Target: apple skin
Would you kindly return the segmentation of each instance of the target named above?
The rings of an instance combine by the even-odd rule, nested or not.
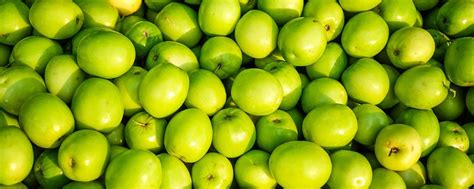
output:
[[[374,105],[368,104],[363,104],[358,106],[357,106],[352,109],[357,119],[358,130],[354,138],[354,140],[361,144],[365,146],[371,146],[375,144],[375,140],[378,134],[385,126],[389,125],[389,119],[383,110]]]
[[[226,37],[219,36],[210,38],[204,42],[201,49],[199,59],[199,64],[201,68],[208,70],[212,72],[217,75],[221,79],[225,79],[230,77],[238,72],[242,64],[242,53],[237,43],[230,38]]]
[[[139,93],[139,87],[141,82],[148,71],[140,67],[136,66],[132,66],[126,73],[119,77],[114,79],[114,83],[117,87],[121,95],[122,100],[124,108],[124,115],[129,117],[137,113],[143,109],[140,103],[139,98],[138,91]]]
[[[40,36],[28,36],[17,43],[13,48],[9,61],[13,66],[20,65],[25,65],[30,67],[40,74],[43,74],[47,65],[49,60],[54,56],[62,54],[63,50],[59,43],[53,40]]]
[[[33,169],[35,177],[42,187],[47,188],[60,188],[70,182],[70,181],[64,174],[58,163],[58,149],[54,149],[50,150],[43,151],[35,161]]]
[[[332,168],[331,175],[328,181],[327,185],[332,188],[369,188],[372,180],[372,169],[368,160],[364,156],[357,152],[346,150],[339,150],[330,155],[332,164]]]
[[[164,141],[165,148],[168,154],[175,156],[187,163],[192,163],[197,161],[205,155],[211,145],[213,134],[211,121],[204,111],[194,108],[189,108],[181,111],[174,115],[169,122],[165,130]]]
[[[305,17],[313,17],[313,19],[322,24],[326,32],[326,37],[327,41],[331,41],[338,37],[342,31],[345,21],[343,9],[341,7],[337,2],[330,0],[323,0],[321,1],[310,1],[305,4],[302,15]]]
[[[435,42],[435,51],[432,57],[432,59],[436,59],[436,60],[440,61],[444,60],[446,51],[449,46],[450,46],[452,42],[450,38],[445,34],[438,30],[432,29],[428,29],[425,31],[428,31],[433,38]]]
[[[124,35],[131,40],[135,48],[136,56],[139,58],[145,58],[152,47],[157,44],[163,41],[163,37],[161,32],[159,28],[152,22],[148,21],[140,21],[136,23],[124,34]]]
[[[246,112],[253,115],[260,116],[267,115],[277,110],[281,103],[283,98],[283,92],[282,87],[279,81],[271,74],[261,69],[255,68],[250,68],[242,71],[236,76],[233,82],[231,90],[231,96],[237,106]]]
[[[466,132],[458,123],[449,121],[442,121],[444,122],[440,122],[440,134],[437,146],[438,148],[444,146],[450,146],[456,148],[465,153],[467,152],[470,146],[469,140],[468,136]]]
[[[389,90],[383,101],[378,104],[377,106],[385,110],[393,107],[399,103],[399,100],[395,94],[394,90],[394,86],[400,74],[400,73],[396,68],[391,65],[386,64],[382,64],[389,78],[390,86],[389,85]]]
[[[74,1],[81,9],[84,15],[83,28],[92,27],[106,27],[114,30],[119,19],[119,13],[117,9],[105,1],[84,0],[82,1]]]
[[[268,188],[274,188],[276,185],[276,181],[271,174],[269,168],[268,162],[270,154],[264,151],[258,150],[252,150],[239,157],[235,163],[234,170],[235,174],[235,180],[238,184],[239,187],[244,188],[260,188],[264,189]]]
[[[236,26],[234,32],[234,36],[237,43],[243,52],[253,58],[263,58],[267,56],[276,48],[277,44],[278,32],[279,30],[277,25],[270,15],[262,11],[258,10],[250,10],[241,17]]]
[[[30,97],[23,105],[18,116],[19,122],[23,130],[30,140],[31,142],[40,147],[45,148],[54,148],[58,147],[64,138],[66,136],[73,132],[74,128],[74,118],[72,113],[68,106],[58,97],[48,93],[39,93]]]
[[[119,155],[129,150],[130,149],[123,146],[116,145],[112,145],[111,143],[110,150],[110,160],[112,160]]]
[[[328,78],[319,78],[311,81],[308,85],[304,87],[301,97],[301,102],[302,110],[306,113],[308,113],[316,107],[321,105],[330,104],[341,104],[346,105],[348,100],[347,92],[342,84],[338,81],[334,79]]]
[[[160,186],[161,189],[169,189],[178,188],[187,189],[191,189],[192,185],[192,181],[191,176],[185,164],[175,156],[170,155],[166,153],[163,153],[156,156],[160,159],[162,171],[162,182]]]
[[[60,167],[68,178],[72,180],[85,182],[92,181],[100,177],[104,172],[109,161],[110,153],[110,145],[104,135],[97,131],[91,130],[80,130],[74,132],[66,137],[59,147],[58,156],[58,162]]]
[[[75,56],[77,55],[77,50],[80,42],[88,36],[94,33],[96,33],[100,31],[107,31],[118,32],[111,29],[103,27],[92,27],[88,28],[85,28],[81,30],[72,38],[71,43],[71,54]],[[118,30],[120,27],[121,26],[118,26]],[[126,20],[128,19],[123,19]]]
[[[159,64],[169,63],[174,65],[186,71],[191,71],[199,68],[199,65],[197,57],[194,54],[186,45],[177,42],[171,41],[165,41],[157,44],[151,48],[147,56],[146,61],[146,68],[150,70],[154,67]]]
[[[319,78],[328,77],[334,79],[339,80],[343,72],[347,66],[347,55],[340,44],[335,42],[331,42],[326,45],[326,48],[320,58],[314,63],[310,65],[306,66],[306,72],[308,77],[313,80]],[[313,2],[319,2],[317,1],[310,1]]]
[[[125,141],[124,131],[124,127],[125,127],[123,123],[120,123],[118,127],[115,128],[111,131],[105,134],[106,137],[108,141],[111,145],[124,145]]]
[[[271,114],[259,118],[256,124],[257,138],[257,146],[261,149],[266,151],[270,153],[278,146],[289,141],[294,141],[298,139],[298,130],[294,121],[290,114],[286,112],[281,110],[277,110]]]
[[[158,153],[164,149],[163,142],[164,135],[165,129],[167,122],[165,119],[155,118],[149,114],[145,112],[139,112],[132,116],[129,120],[126,125],[124,129],[124,137],[127,144],[130,149],[137,149],[148,150],[154,153]]]
[[[20,128],[20,127],[17,116],[15,116],[7,112],[2,109],[0,109],[0,127],[7,126],[14,126]]]
[[[161,118],[169,116],[179,109],[185,101],[189,87],[189,77],[185,71],[169,63],[163,63],[154,67],[145,75],[140,84],[138,94],[141,106],[151,115],[157,118]],[[160,106],[156,106],[156,104],[160,104]]]
[[[160,160],[156,155],[146,150],[131,149],[115,157],[107,167],[105,174],[105,184],[106,188],[160,188],[162,180],[162,168]]]
[[[124,111],[121,95],[117,87],[111,82],[107,80],[99,78],[89,78],[80,84],[76,90],[71,103],[71,109],[73,113],[77,129],[94,129],[103,132],[110,132],[119,125],[122,119]]]
[[[283,25],[295,18],[297,18],[301,16],[303,10],[304,2],[303,0],[282,0],[278,1],[272,0],[258,0],[257,5],[258,9],[263,11],[270,15],[273,19],[279,25]]]
[[[438,13],[436,17],[436,21],[437,25],[442,32],[450,36],[456,37],[460,37],[471,36],[474,32],[474,17],[473,19],[474,13],[470,10],[474,9],[474,2],[470,1],[449,1],[441,5]]]
[[[429,10],[435,7],[439,2],[439,0],[413,0],[413,2],[415,6],[418,11],[424,11]]]
[[[405,27],[394,32],[390,37],[387,44],[386,49],[387,54],[392,64],[396,67],[402,69],[407,69],[419,65],[424,64],[430,60],[433,55],[435,51],[435,42],[433,38],[429,32],[423,29],[416,27]]]
[[[438,118],[439,120],[446,121],[451,121],[456,119],[461,116],[465,109],[465,98],[466,94],[465,93],[464,88],[455,85],[451,85],[450,88],[450,92],[442,103],[437,106],[433,108],[433,110]]]
[[[86,78],[85,72],[80,69],[75,60],[74,56],[70,55],[58,55],[51,58],[47,64],[44,73],[44,80],[49,93],[53,94],[57,96],[67,103],[70,103],[76,89]]]
[[[381,165],[388,169],[396,171],[400,171],[408,169],[416,163],[420,157],[422,152],[421,148],[422,144],[421,138],[416,129],[407,125],[401,124],[393,124],[385,127],[378,133],[375,143],[375,154],[377,159]]]
[[[226,93],[224,85],[220,79],[213,73],[207,70],[201,69],[197,69],[199,70],[194,70],[188,73],[190,82],[188,92],[186,99],[184,103],[188,108],[197,108],[202,110],[209,115],[213,115],[223,107],[226,101]]]
[[[295,66],[306,66],[310,65],[314,63],[320,58],[324,51],[326,47],[327,42],[325,30],[322,24],[318,22],[314,21],[314,19],[310,17],[299,17],[291,20],[282,27],[279,33],[278,38],[278,48],[287,62]]]
[[[29,8],[24,2],[20,1],[2,1],[0,4],[0,17],[4,19],[1,25],[0,23],[0,43],[7,45],[15,45],[19,41],[24,38],[30,35],[32,28],[30,22],[28,18],[29,14]]]
[[[267,71],[273,75],[278,80],[282,87],[283,91],[283,99],[278,109],[287,110],[294,108],[297,104],[300,98],[302,92],[301,79],[296,68],[292,65],[283,61],[279,61],[266,64],[263,69]]]
[[[438,184],[446,187],[447,188],[467,188],[472,185],[472,181],[474,176],[472,169],[472,163],[468,156],[463,152],[453,147],[448,146],[444,146],[436,149],[432,152],[428,158],[426,166],[429,180],[434,184]]]
[[[292,141],[279,145],[271,154],[269,160],[269,168],[271,173],[274,177],[278,184],[284,188],[320,188],[328,181],[331,173],[332,165],[330,157],[324,149],[317,144],[307,141]],[[287,162],[292,162],[291,164]]]
[[[200,27],[205,34],[211,36],[219,35],[220,36],[225,36],[230,34],[234,29],[236,24],[240,17],[241,11],[240,7],[239,0],[202,0],[202,1],[199,7],[198,18],[198,22]],[[225,13],[224,15],[218,14],[216,12]]]
[[[359,13],[348,20],[343,29],[341,37],[341,43],[344,49],[347,54],[353,57],[372,57],[382,51],[386,44],[388,40],[389,36],[389,28],[387,24],[382,17],[371,11]]]
[[[131,16],[127,16],[122,19],[117,23],[117,28],[116,26],[117,31],[118,31],[123,34],[128,33],[133,27],[133,26],[139,22],[143,21],[147,21],[143,18],[135,15],[129,15]],[[85,1],[89,1],[91,0],[87,0]]]
[[[402,177],[395,172],[391,170],[384,168],[377,168],[373,170],[372,182],[369,188],[370,189],[386,188],[397,189],[406,189],[406,186]]]
[[[427,180],[426,171],[425,167],[422,162],[419,161],[410,168],[406,170],[396,172],[402,177],[408,189],[417,189],[426,184]]]
[[[205,155],[198,161],[193,164],[191,173],[192,183],[194,188],[230,188],[233,180],[233,168],[231,162],[224,156],[218,153],[210,152]]]
[[[24,134],[20,128],[16,127],[0,127],[0,153],[2,157],[0,160],[0,184],[5,185],[12,185],[16,183],[20,182],[27,177],[31,170],[33,166],[34,157],[32,145],[25,134]]]
[[[136,13],[140,9],[142,2],[141,0],[129,0],[125,1],[115,0],[107,0],[107,2],[118,10],[120,15],[123,16],[127,16]]]
[[[63,189],[105,189],[105,185],[104,187],[103,184],[98,181],[94,181],[84,182],[73,181],[63,186]]]
[[[392,33],[402,28],[406,27],[410,27],[415,25],[417,18],[417,10],[412,0],[383,0],[379,7],[380,7],[380,14],[387,23],[390,29],[391,34]]]
[[[470,122],[463,125],[462,127],[465,131],[469,139],[469,148],[467,152],[467,154],[474,154],[474,122]]]
[[[370,10],[374,8],[382,2],[382,0],[342,0],[338,0],[339,3],[344,10],[348,12],[359,12],[366,11]]]
[[[456,39],[455,39],[453,43],[447,48],[444,61],[444,69],[447,76],[450,81],[459,86],[464,87],[474,87],[474,72],[472,72],[472,60],[473,62],[472,54],[469,53],[469,49],[474,48],[474,37],[465,37]]]

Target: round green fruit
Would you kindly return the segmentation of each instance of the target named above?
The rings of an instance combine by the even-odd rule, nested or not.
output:
[[[27,177],[31,170],[33,166],[34,157],[33,153],[33,149],[32,145],[25,134],[24,134],[20,128],[16,127],[0,127],[0,153],[2,158],[0,158],[0,184],[5,185],[12,185],[20,182]]]
[[[52,57],[46,66],[44,76],[45,83],[49,93],[53,94],[57,96],[67,103],[70,103],[76,89],[86,78],[85,72],[81,70],[77,64],[74,56],[70,55],[58,55],[53,57]]]
[[[0,25],[0,43],[7,45],[15,45],[17,42],[31,34],[32,28],[30,22],[28,18],[29,12],[29,7],[21,1],[2,1],[0,4],[0,18],[2,18],[2,22]]]

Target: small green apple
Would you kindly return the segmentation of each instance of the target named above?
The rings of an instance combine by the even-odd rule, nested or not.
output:
[[[123,123],[120,123],[118,127],[114,128],[113,130],[108,133],[104,134],[111,145],[123,145],[125,144],[125,140],[124,127],[125,127]]]
[[[236,24],[239,19],[241,14],[241,10],[239,0],[203,0],[199,6],[198,18],[198,22],[200,27],[204,33],[210,36],[216,36],[214,35],[224,36],[229,35],[234,29]],[[224,15],[216,13],[221,13],[225,13]]]
[[[105,1],[85,0],[84,1],[76,2],[81,9],[84,15],[83,26],[84,28],[91,27],[106,27],[114,30],[119,19],[119,14],[117,9]]]
[[[172,2],[177,1],[175,0],[144,0],[144,2],[148,10],[149,9],[155,11],[160,11],[163,7]]]
[[[422,162],[418,161],[418,162],[408,169],[406,170],[396,172],[401,176],[405,183],[408,189],[418,189],[423,185],[427,183],[426,169]]]
[[[450,36],[456,37],[460,37],[471,36],[474,32],[474,13],[470,10],[474,9],[474,2],[469,0],[462,0],[460,1],[449,1],[445,3],[440,6],[439,11],[436,17],[436,21],[437,25],[442,32]]]
[[[453,43],[447,48],[444,61],[444,69],[447,76],[450,81],[459,86],[464,87],[470,87],[474,86],[474,72],[472,71],[473,63],[473,58],[472,54],[469,49],[474,49],[474,37],[465,37],[461,38],[455,39]]]
[[[271,0],[258,0],[257,5],[258,9],[263,11],[270,15],[273,19],[279,25],[283,25],[292,19],[300,17],[302,13],[304,5],[304,1],[302,0],[281,0],[277,1]]]
[[[53,149],[51,150],[47,150],[42,152],[36,160],[34,164],[33,170],[36,178],[42,187],[47,188],[61,188],[65,185],[71,181],[64,175],[63,170],[59,167],[58,160],[58,149]]]
[[[29,8],[24,2],[20,1],[2,1],[0,4],[0,17],[2,18],[2,22],[0,25],[0,43],[7,45],[15,45],[17,42],[31,34],[32,28],[30,22],[28,18],[29,14]]]
[[[192,183],[194,188],[230,188],[233,180],[233,168],[231,162],[224,156],[218,153],[210,152],[205,155],[198,161],[193,164],[191,173]]]
[[[406,189],[406,186],[404,182],[403,178],[394,171],[384,168],[378,168],[373,170],[372,182],[370,185],[369,189],[387,188],[396,189]]]
[[[27,177],[31,170],[33,166],[34,157],[32,144],[30,142],[27,137],[20,128],[16,127],[0,127],[0,153],[2,158],[0,158],[0,184],[5,185],[12,185],[20,182]]]
[[[343,72],[347,66],[347,55],[340,44],[336,42],[331,42],[326,45],[326,48],[320,58],[314,63],[310,65],[306,66],[306,72],[308,77],[313,80],[318,78],[327,77],[334,79],[339,80]],[[316,1],[310,1],[313,2],[318,2]]]
[[[166,41],[157,44],[151,48],[147,56],[146,61],[146,68],[150,70],[158,64],[169,63],[174,65],[185,71],[191,71],[199,68],[199,65],[197,57],[194,54],[188,47],[183,44],[177,42],[171,41]]]
[[[130,39],[133,44],[135,48],[136,56],[139,58],[146,58],[148,53],[153,46],[163,41],[163,37],[161,32],[159,28],[152,22],[144,20],[145,21],[140,21],[136,23],[129,29],[128,28],[127,32],[123,34]]]
[[[328,78],[319,78],[311,81],[308,85],[304,87],[301,97],[301,101],[302,110],[306,113],[308,113],[316,107],[321,105],[330,104],[341,104],[346,105],[348,100],[347,92],[342,84],[338,81],[334,79]]]
[[[377,135],[385,126],[389,125],[389,119],[383,110],[374,105],[368,104],[362,104],[352,109],[357,119],[358,130],[354,138],[354,140],[361,144],[366,146],[370,146],[374,145]]]
[[[391,33],[392,33],[402,28],[406,27],[410,27],[415,25],[417,18],[417,10],[412,0],[383,0],[379,7],[380,9],[380,14],[387,23],[389,27]]]
[[[372,169],[368,160],[364,156],[357,152],[346,150],[340,150],[331,154],[332,169],[330,177],[327,184],[330,188],[338,189],[337,188],[345,189],[343,188],[368,188],[372,181]]]
[[[172,189],[176,188],[187,189],[191,189],[192,185],[192,181],[191,176],[185,164],[175,156],[170,155],[166,153],[163,153],[156,156],[160,159],[162,171],[162,182],[160,188],[163,189]]]
[[[446,51],[449,46],[450,46],[452,42],[450,38],[445,34],[438,30],[432,29],[428,29],[425,31],[428,31],[433,38],[435,42],[435,49],[432,59],[436,59],[436,60],[440,61],[444,60]]]
[[[396,67],[402,69],[407,69],[419,65],[424,64],[430,60],[433,55],[435,51],[435,42],[433,38],[429,32],[423,29],[416,27],[405,27],[394,32],[390,37],[387,44],[386,51],[389,58],[392,64]]]
[[[455,85],[451,85],[449,91],[450,89],[450,92],[442,103],[437,106],[433,108],[433,110],[438,118],[438,119],[443,121],[450,120],[454,120],[461,116],[465,109],[465,93],[464,88]]]
[[[11,126],[20,127],[17,116],[15,116],[9,113],[2,109],[0,109],[0,127],[7,126]]]
[[[440,134],[437,146],[439,147],[446,146],[450,146],[458,149],[463,152],[467,152],[469,148],[470,145],[468,136],[466,132],[458,123],[449,121],[444,121],[439,123],[440,127]]]
[[[308,1],[304,6],[302,15],[305,17],[313,17],[314,20],[321,23],[326,32],[326,37],[327,41],[331,41],[338,37],[342,31],[344,24],[345,19],[343,10],[339,4],[335,1],[331,0],[322,0],[318,1]]]
[[[259,118],[256,124],[257,138],[256,143],[259,148],[266,151],[270,153],[279,145],[289,141],[293,141],[298,139],[298,130],[294,121],[290,114],[282,110],[278,110],[268,115]]]
[[[234,170],[235,174],[235,180],[241,188],[257,188],[268,189],[276,187],[276,181],[271,174],[269,168],[268,162],[270,154],[264,151],[258,150],[251,150],[238,158],[235,164]]]
[[[210,38],[204,42],[201,49],[199,59],[199,64],[202,68],[210,71],[217,75],[221,79],[225,79],[237,73],[240,68],[242,64],[242,53],[239,47],[235,41],[230,38],[218,36]]]
[[[429,10],[435,7],[439,2],[439,0],[413,0],[413,2],[418,11],[424,11]]]
[[[448,146],[446,146],[435,149],[428,158],[426,167],[429,179],[433,184],[438,184],[446,187],[447,188],[467,188],[471,186],[473,177],[474,177],[472,169],[472,163],[468,156],[468,155],[456,148]]]
[[[30,67],[36,71],[40,74],[43,74],[48,63],[52,57],[62,54],[63,50],[59,43],[53,40],[49,39],[45,37],[37,36],[28,36],[17,43],[13,48],[9,61],[13,65],[25,65]]]
[[[164,149],[163,142],[164,135],[165,129],[167,122],[165,119],[155,118],[149,114],[145,112],[138,112],[133,116],[129,119],[124,129],[124,137],[127,144],[130,149],[139,149],[148,150],[154,153],[158,153]]]
[[[301,79],[296,68],[292,65],[283,61],[274,62],[266,64],[263,69],[271,73],[278,80],[282,87],[283,91],[283,99],[278,109],[287,110],[294,108],[297,104],[300,98],[302,91],[301,83]]]
[[[85,72],[81,70],[77,64],[74,56],[70,55],[58,55],[51,58],[47,64],[44,73],[44,77],[45,83],[49,93],[53,94],[57,96],[67,103],[70,103],[76,89],[86,78]]]
[[[143,109],[140,103],[139,98],[139,87],[141,82],[148,71],[140,67],[136,66],[132,66],[126,73],[119,77],[114,79],[114,83],[117,87],[121,95],[122,100],[124,107],[124,115],[129,117]]]
[[[192,71],[188,73],[189,77],[189,86],[188,93],[186,99],[184,103],[186,107],[191,108],[197,108],[202,110],[209,115],[213,115],[223,107],[226,101],[226,93],[225,88],[221,80],[213,73],[207,70],[202,69],[198,69]]]
[[[382,2],[382,0],[338,0],[339,3],[344,10],[348,12],[359,12],[366,11],[370,10],[374,8]]]
[[[123,146],[115,145],[111,145],[110,148],[110,160],[112,160],[119,155],[129,150],[129,149]]]

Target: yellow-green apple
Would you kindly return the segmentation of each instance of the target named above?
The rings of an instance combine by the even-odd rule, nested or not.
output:
[[[157,153],[164,150],[163,141],[165,129],[167,122],[165,119],[152,117],[151,115],[145,112],[138,112],[129,119],[124,129],[124,137],[128,147],[131,149],[137,149],[148,150],[154,153]]]
[[[389,120],[388,115],[386,115],[384,111],[376,106],[371,104],[363,104],[358,106],[357,106],[352,109],[357,119],[358,130],[354,138],[354,140],[361,144],[369,147],[374,145],[377,135],[385,126],[389,125]]]
[[[125,144],[124,127],[125,127],[123,123],[120,123],[118,127],[115,128],[111,131],[105,134],[106,137],[108,141],[111,145],[115,145],[120,146]]]
[[[136,23],[132,25],[132,27],[127,30],[127,32],[123,34],[130,39],[133,44],[135,48],[136,56],[139,58],[146,58],[148,53],[153,46],[163,41],[163,37],[160,30],[154,23],[149,21],[144,20]]]
[[[278,80],[282,87],[283,91],[283,99],[278,109],[287,110],[294,108],[297,104],[300,98],[302,92],[301,79],[296,68],[292,65],[286,62],[282,61],[273,62],[269,63],[262,68],[271,73]]]
[[[202,0],[199,6],[198,19],[199,26],[204,33],[210,36],[225,36],[230,34],[234,29],[236,24],[239,19],[241,14],[241,10],[239,0]],[[225,14],[216,14],[219,12]]]
[[[338,0],[339,3],[344,10],[348,12],[358,12],[370,10],[374,8],[382,2],[382,0]]]
[[[431,58],[435,51],[435,42],[433,38],[429,32],[421,28],[415,27],[406,27],[396,31],[391,35],[389,39],[386,47],[386,51],[391,63],[396,67],[402,69],[407,69],[419,65],[427,63]]]
[[[13,48],[9,61],[13,65],[25,65],[30,67],[36,71],[40,74],[43,74],[48,63],[51,58],[55,56],[63,53],[63,50],[59,43],[53,40],[49,39],[45,37],[37,36],[28,36],[17,43]]]
[[[277,185],[276,181],[270,173],[268,159],[269,161],[270,154],[264,151],[258,150],[252,150],[239,157],[235,163],[234,170],[235,181],[236,181],[239,187],[244,188],[273,188]]]
[[[379,6],[380,14],[387,23],[390,29],[390,32],[393,33],[401,28],[414,26],[417,19],[417,10],[412,0],[383,0]]]
[[[474,122],[469,122],[471,123],[467,123],[463,125],[462,126],[462,127],[465,131],[469,139],[469,148],[467,152],[469,154],[474,154]]]
[[[149,9],[155,11],[160,11],[163,7],[172,2],[177,1],[175,0],[144,0],[144,2],[148,10]]]
[[[300,102],[301,102],[302,109],[305,113],[309,113],[313,109],[318,106],[328,104],[341,104],[346,105],[348,100],[347,92],[342,84],[338,81],[334,79],[330,78],[319,78],[313,80],[307,84],[304,88],[302,93]]]
[[[2,1],[0,4],[0,17],[2,18],[2,22],[0,25],[0,43],[7,45],[15,45],[17,42],[31,34],[32,28],[28,17],[29,15],[29,8],[24,2],[20,1]]]
[[[450,121],[444,121],[439,123],[440,128],[440,132],[439,139],[437,145],[439,147],[446,146],[450,146],[458,149],[463,152],[467,152],[470,146],[468,134],[466,132],[458,123]]]
[[[427,183],[427,180],[426,171],[425,167],[421,161],[418,161],[418,162],[408,169],[406,170],[396,172],[401,176],[405,183],[407,187],[407,189],[418,189],[422,186]]]
[[[166,41],[157,44],[151,48],[147,56],[146,61],[146,68],[150,70],[158,64],[169,63],[174,65],[185,71],[191,71],[199,68],[199,63],[197,58],[191,50],[186,46],[178,42],[170,41]]]
[[[257,5],[258,9],[263,11],[270,15],[273,19],[279,25],[283,25],[289,21],[293,19],[301,16],[303,9],[304,5],[304,1],[302,0],[281,0],[277,1],[273,0],[258,0]]]
[[[30,142],[27,137],[21,129],[17,127],[0,127],[0,153],[2,158],[0,158],[0,184],[5,185],[12,185],[20,182],[27,177],[31,170],[33,166],[34,157],[32,144]]]
[[[404,182],[403,178],[394,171],[384,168],[377,168],[373,170],[372,182],[370,185],[369,189],[387,188],[396,189],[406,189],[406,186]]]
[[[436,149],[432,152],[428,158],[426,165],[428,177],[430,181],[434,184],[438,184],[443,186],[447,188],[469,188],[472,184],[472,180],[474,176],[472,169],[473,165],[468,155],[456,148],[448,146],[444,146]]]
[[[185,164],[175,156],[170,155],[166,153],[163,153],[156,156],[160,159],[162,171],[162,180],[160,188],[165,189],[181,188],[184,189],[191,189],[192,185],[192,181],[191,176]]]
[[[93,0],[76,0],[75,2],[81,9],[84,15],[83,28],[92,27],[106,27],[114,30],[119,19],[119,14],[118,10],[106,1],[100,0],[101,1]]]
[[[189,77],[189,86],[188,93],[186,99],[184,103],[186,107],[191,108],[197,108],[202,110],[209,115],[213,115],[223,107],[226,101],[226,93],[224,85],[217,75],[207,70],[203,69],[198,69],[192,71],[188,73]]]
[[[19,125],[17,116],[15,116],[9,113],[2,109],[0,109],[0,127],[7,126],[12,126],[19,127],[20,129],[20,125]]]
[[[48,92],[59,97],[60,99],[69,104],[71,101],[75,91],[80,84],[86,79],[86,75],[84,71],[81,70],[77,64],[74,56],[70,55],[58,55],[51,58],[47,64],[44,73],[44,79]]]
[[[368,160],[361,154],[357,152],[348,150],[339,150],[330,155],[332,164],[332,168],[331,175],[327,183],[328,186],[335,189],[340,188],[367,188],[370,186],[372,179],[372,169]]]
[[[298,139],[298,130],[294,121],[290,114],[282,110],[278,110],[268,115],[259,118],[256,124],[257,137],[256,142],[258,147],[263,150],[270,153],[278,146],[289,141],[294,141]]]
[[[439,2],[439,0],[413,0],[413,2],[418,11],[424,11],[429,10],[435,7]]]
[[[41,186],[45,188],[61,188],[65,185],[71,181],[64,175],[63,170],[59,167],[58,160],[58,149],[52,149],[50,150],[43,151],[35,161],[33,169],[35,177]]]
[[[139,98],[139,87],[141,82],[148,71],[141,67],[137,66],[132,66],[126,73],[119,77],[114,79],[114,83],[117,87],[121,95],[122,100],[124,108],[124,115],[129,117],[143,109],[140,103]]]
[[[467,110],[471,113],[469,114],[474,115],[474,87],[470,87],[468,90],[467,94],[466,95],[466,101],[465,99]]]
[[[306,72],[308,77],[313,80],[318,78],[327,77],[338,80],[347,66],[347,55],[340,44],[336,42],[331,42],[326,45],[326,48],[321,56],[317,61],[310,65],[306,66]],[[316,0],[311,2],[317,2]]]
[[[469,0],[463,0],[459,1],[449,1],[445,3],[440,6],[438,14],[436,16],[436,22],[439,29],[441,31],[449,36],[458,37],[472,36],[474,32],[474,13],[470,10],[474,9],[474,2]]]
[[[474,49],[474,37],[465,37],[456,39],[455,39],[453,43],[447,48],[446,53],[444,59],[444,69],[447,76],[450,81],[459,86],[464,87],[474,87],[474,81],[473,62],[473,57],[470,49]]]
[[[209,70],[215,74],[221,79],[225,79],[237,73],[241,66],[242,62],[242,53],[239,47],[235,41],[230,38],[218,36],[210,38],[203,43],[200,53],[199,58],[199,66],[203,69]]]
[[[224,156],[218,153],[210,152],[205,155],[198,161],[193,164],[191,173],[192,183],[194,188],[230,188],[234,177],[233,172],[233,168],[231,162]]]
[[[322,0],[318,1],[309,1],[305,4],[303,9],[302,16],[307,17],[311,17],[317,22],[321,23],[326,32],[326,37],[327,41],[331,41],[338,37],[342,31],[345,21],[343,9],[341,7],[336,1],[330,0]]]
[[[132,14],[136,12],[140,9],[142,2],[141,0],[107,0],[107,2],[118,10],[120,15],[123,16],[127,16]]]

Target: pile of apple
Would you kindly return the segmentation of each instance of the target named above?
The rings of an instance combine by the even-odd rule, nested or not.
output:
[[[474,185],[474,0],[182,0],[0,0],[0,188],[56,188],[75,189],[116,188],[133,189],[174,188],[280,188],[301,189],[326,188],[382,188],[465,189]]]

